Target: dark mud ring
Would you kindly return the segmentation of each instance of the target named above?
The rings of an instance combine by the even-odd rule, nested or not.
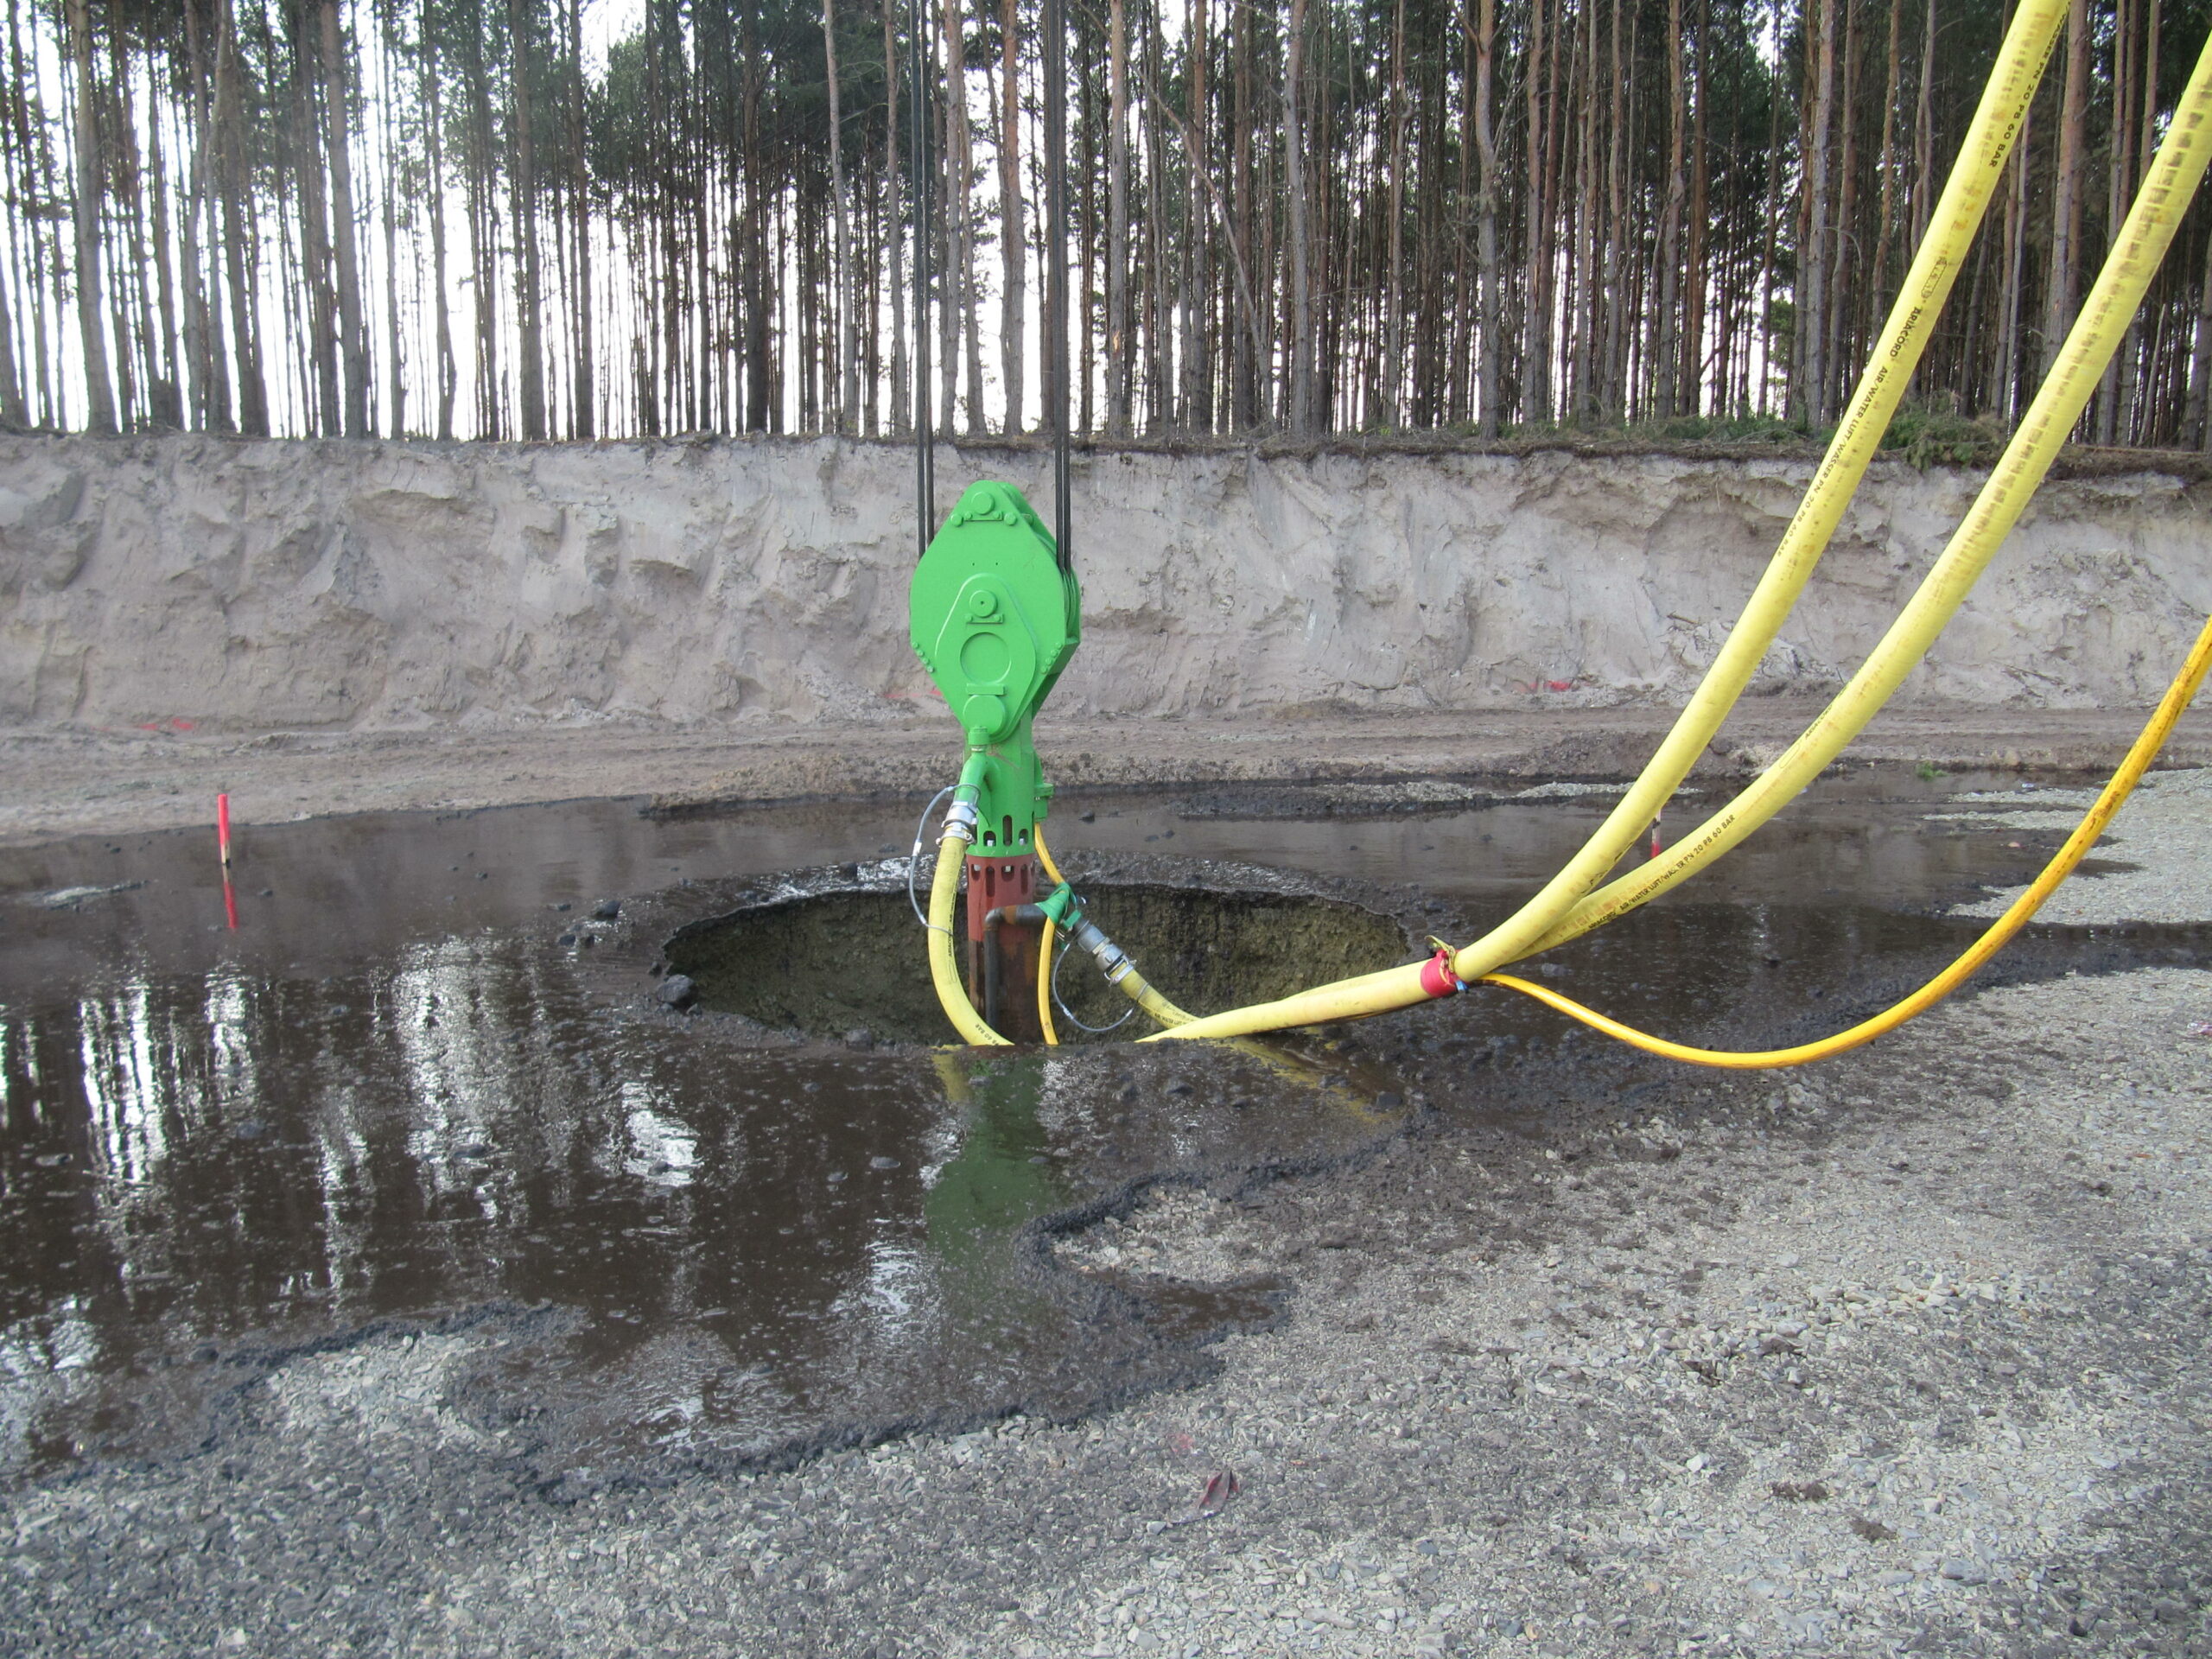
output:
[[[1167,995],[1196,1014],[1275,999],[1321,982],[1395,966],[1419,957],[1427,934],[1465,926],[1421,893],[1236,862],[1143,856],[1078,856],[1067,861],[1066,874],[1085,898],[1090,915]],[[741,892],[731,907],[683,923],[667,938],[655,970],[690,978],[699,1009],[770,1033],[855,1043],[942,1045],[953,1038],[925,973],[923,936],[908,906],[905,860],[802,871]],[[1066,1005],[1085,1026],[1117,1022],[1129,1006],[1080,955],[1061,966],[1058,985]],[[1115,1029],[1115,1040],[1133,1040],[1155,1029],[1142,1015]],[[1064,1044],[1096,1041],[1072,1022],[1061,1021]]]

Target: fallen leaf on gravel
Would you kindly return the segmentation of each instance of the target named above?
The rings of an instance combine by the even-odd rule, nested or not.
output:
[[[1222,1469],[1210,1475],[1188,1510],[1170,1522],[1170,1525],[1183,1525],[1218,1515],[1241,1488],[1232,1470]]]

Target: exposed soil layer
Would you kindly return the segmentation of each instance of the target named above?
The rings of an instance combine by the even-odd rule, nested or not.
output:
[[[610,720],[749,732],[829,722],[867,728],[929,695],[907,638],[906,587],[912,560],[911,454],[903,445],[828,440],[534,445],[260,442],[176,435],[111,440],[0,436],[0,721],[35,730],[175,727],[231,732],[508,728]],[[1771,555],[1813,472],[1809,460],[1757,452],[1702,459],[1557,446],[1516,454],[1409,449],[1090,450],[1074,464],[1085,643],[1053,692],[1063,717],[1243,717],[1319,709],[1472,711],[1519,708],[1531,695],[1582,708],[1681,699],[1699,680]],[[2088,467],[2046,485],[1903,694],[1906,702],[2102,709],[2153,699],[2212,602],[2204,531],[2207,485],[2190,476]],[[1981,476],[1885,461],[1870,469],[1798,607],[1753,677],[1755,696],[1831,690],[1866,654],[1968,511]],[[976,478],[1006,478],[1045,499],[1050,460],[1035,447],[948,446],[937,470],[943,502]]]

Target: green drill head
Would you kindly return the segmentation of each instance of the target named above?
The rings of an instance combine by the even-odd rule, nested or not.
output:
[[[968,750],[987,755],[976,851],[1019,855],[1033,850],[1035,823],[1046,815],[1052,791],[1042,777],[1031,736],[1031,721],[1080,642],[1080,588],[1072,573],[1060,569],[1052,537],[1018,490],[1004,482],[982,481],[968,488],[918,564],[910,590],[911,641],[963,730]]]

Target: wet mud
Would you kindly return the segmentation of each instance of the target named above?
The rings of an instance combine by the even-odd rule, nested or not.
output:
[[[1560,1078],[1597,1097],[1617,1087],[1613,1052],[1501,992],[1265,1050],[1102,1042],[990,1056],[941,1052],[904,883],[912,807],[786,807],[665,822],[607,803],[323,821],[255,831],[243,843],[230,928],[209,836],[86,840],[0,854],[0,1468],[31,1476],[84,1458],[161,1456],[251,1425],[289,1359],[416,1331],[440,1346],[442,1433],[542,1488],[790,1459],[918,1424],[977,1421],[1015,1409],[1064,1419],[1203,1372],[1211,1337],[1280,1316],[1286,1293],[1268,1266],[1210,1285],[1062,1266],[1048,1245],[1176,1180],[1232,1196],[1281,1174],[1359,1163],[1428,1110],[1421,1080],[1446,1068],[1503,1127],[1540,1136]],[[1099,918],[1173,995],[1207,1007],[1404,957],[1429,932],[1462,938],[1503,913],[1603,813],[1604,793],[1293,816],[1142,795],[1071,802],[1055,839]],[[2048,849],[2032,835],[1926,817],[1940,789],[1840,782],[1733,861],[1725,882],[1694,887],[1550,958],[1541,971],[1618,1017],[1695,1041],[1765,1046],[1829,1031],[1918,982],[1980,929],[1938,913],[1974,883],[2017,881]],[[1998,981],[2208,958],[2205,929],[2033,930],[1992,971]],[[1073,1007],[1100,1024],[1114,1002],[1070,963]],[[700,1007],[671,1010],[654,993],[671,968],[699,981]]]

